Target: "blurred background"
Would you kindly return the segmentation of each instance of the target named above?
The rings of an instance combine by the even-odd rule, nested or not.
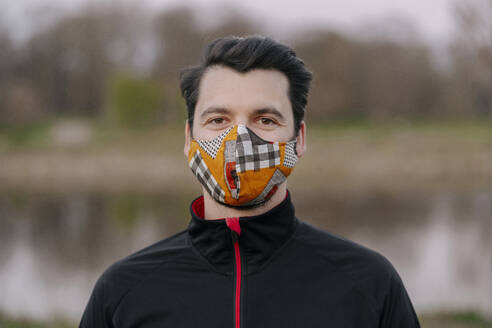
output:
[[[76,327],[97,278],[114,261],[188,227],[188,203],[202,191],[187,166],[182,149],[186,110],[179,89],[179,69],[197,62],[203,45],[221,35],[266,34],[293,47],[315,76],[306,114],[308,152],[298,163],[289,183],[298,218],[360,243],[385,255],[400,273],[424,327],[492,327],[492,0],[362,1],[348,0],[260,1],[143,1],[24,0],[0,2],[0,327]]]

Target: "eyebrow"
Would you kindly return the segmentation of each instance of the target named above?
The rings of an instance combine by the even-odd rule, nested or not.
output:
[[[261,108],[254,111],[254,113],[258,115],[265,114],[271,114],[275,116],[280,120],[285,121],[285,119],[282,113],[275,108],[273,107],[263,107],[265,108]]]
[[[285,121],[285,117],[284,116],[280,111],[273,107],[270,107],[266,106],[268,107],[264,107],[254,110],[254,112],[253,113],[257,115],[267,114],[271,114],[275,116],[279,119],[283,121]],[[222,107],[209,107],[200,114],[200,118],[202,119],[208,115],[217,113],[224,114],[228,114],[231,112],[229,109]]]
[[[202,119],[208,115],[211,114],[219,113],[222,114],[227,114],[231,112],[226,108],[222,107],[209,107],[200,114],[200,118]]]

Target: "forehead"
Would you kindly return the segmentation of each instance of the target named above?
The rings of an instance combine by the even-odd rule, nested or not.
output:
[[[281,72],[276,70],[256,69],[243,73],[238,72],[230,68],[221,66],[213,66],[208,68],[202,77],[199,88],[199,95],[196,107],[195,114],[199,114],[209,107],[213,106],[226,108],[232,111],[247,111],[265,107],[273,107],[285,114],[285,117],[289,117],[292,111],[290,101],[288,96],[289,84],[287,77]]]

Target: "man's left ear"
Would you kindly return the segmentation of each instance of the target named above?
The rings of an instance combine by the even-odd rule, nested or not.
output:
[[[296,138],[296,148],[297,156],[300,157],[305,153],[306,149],[306,125],[304,121],[302,121]]]
[[[188,153],[190,148],[191,140],[191,128],[188,120],[186,120],[185,125],[185,129],[184,133],[185,135],[184,154],[187,159],[188,157]]]

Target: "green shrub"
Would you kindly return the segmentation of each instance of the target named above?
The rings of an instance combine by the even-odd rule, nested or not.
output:
[[[109,87],[108,102],[109,119],[114,123],[120,126],[132,128],[146,126],[154,124],[159,121],[162,115],[163,93],[161,89],[155,81],[150,80],[128,75],[119,75],[112,79]]]

